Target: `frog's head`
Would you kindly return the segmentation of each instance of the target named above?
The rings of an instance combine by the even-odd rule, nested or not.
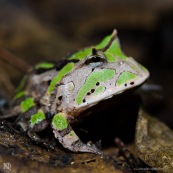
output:
[[[149,77],[149,73],[147,69],[134,60],[133,58],[125,56],[125,55],[121,50],[115,29],[111,36],[107,36],[102,42],[94,47],[87,48],[74,54],[68,59],[73,60],[80,60],[74,64],[73,68],[69,74],[62,79],[63,87],[58,91],[65,94],[62,95],[66,95],[65,104],[69,106],[67,106],[69,111],[78,110],[75,112],[80,112],[94,105],[103,100],[107,99],[124,92],[125,91],[140,85]]]

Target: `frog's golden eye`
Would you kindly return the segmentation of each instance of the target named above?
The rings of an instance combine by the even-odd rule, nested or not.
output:
[[[92,50],[92,54],[86,57],[86,59],[85,64],[90,65],[93,67],[96,67],[101,66],[105,61],[106,63],[106,58],[103,53],[102,51],[96,50],[94,47]]]

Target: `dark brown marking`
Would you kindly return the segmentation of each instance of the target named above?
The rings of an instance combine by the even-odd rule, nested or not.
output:
[[[51,80],[48,80],[47,83],[49,86],[51,82]]]
[[[96,85],[97,86],[101,83],[97,82]]]
[[[58,97],[59,101],[61,101],[63,97],[61,96]]]
[[[94,93],[95,89],[91,89],[91,93]]]
[[[47,119],[50,119],[55,115],[50,112],[46,112],[45,114]]]
[[[92,93],[88,92],[87,95],[90,95]]]
[[[59,131],[59,132],[62,138],[63,137],[67,135],[72,131],[72,128],[69,126],[63,130]]]

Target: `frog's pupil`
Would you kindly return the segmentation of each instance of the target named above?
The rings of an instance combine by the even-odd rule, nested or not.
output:
[[[99,56],[95,56],[92,58],[92,62],[100,62],[100,57]]]

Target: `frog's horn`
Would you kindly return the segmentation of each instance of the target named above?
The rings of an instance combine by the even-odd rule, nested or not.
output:
[[[94,46],[92,49],[92,55],[96,55],[98,51]]]
[[[115,39],[116,39],[117,35],[117,31],[115,28],[112,33],[109,41],[106,46],[101,49],[100,50],[104,52],[110,47]]]

